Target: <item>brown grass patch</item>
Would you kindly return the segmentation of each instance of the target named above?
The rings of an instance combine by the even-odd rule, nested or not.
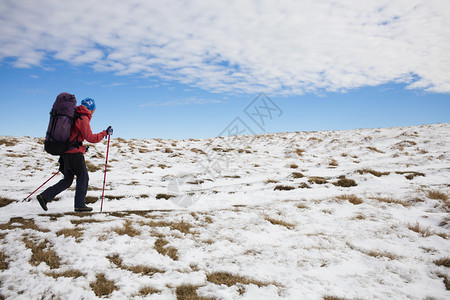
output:
[[[438,275],[437,273],[438,277],[442,278],[447,291],[449,291],[450,289],[450,281],[448,276],[444,274],[439,273]]]
[[[414,177],[419,176],[423,176],[424,178],[425,174],[424,173],[413,171],[397,171],[394,173],[401,175],[405,175],[405,178],[409,180],[412,180]]]
[[[0,224],[0,230],[12,230],[17,228],[20,229],[30,229],[42,232],[50,232],[50,230],[40,228],[35,224],[34,219],[25,219],[21,217],[14,217],[9,220],[9,222],[4,224]]]
[[[251,278],[237,275],[235,275],[225,272],[215,272],[213,273],[207,274],[207,281],[218,285],[222,285],[223,284],[229,287],[237,284],[248,285],[253,284],[259,286],[257,287],[267,286],[271,284],[272,283],[268,283],[255,280]]]
[[[293,172],[292,174],[293,178],[294,178],[296,179],[305,177],[302,173],[298,172]]]
[[[385,176],[390,174],[390,172],[381,172],[373,170],[368,168],[364,168],[364,169],[357,170],[358,173],[362,175],[368,173],[373,175],[374,176],[378,177]]]
[[[52,277],[55,279],[62,277],[67,277],[76,278],[84,276],[86,276],[86,274],[81,272],[81,271],[73,269],[72,269],[61,272],[52,271],[44,273],[47,276]]]
[[[97,274],[96,276],[97,280],[96,281],[91,283],[90,286],[93,291],[96,295],[98,297],[108,296],[116,290],[118,290],[118,289],[114,283],[114,281],[108,280],[106,279],[104,274]]]
[[[334,168],[338,166],[339,166],[339,165],[336,159],[330,159],[328,163],[328,165],[330,168]]]
[[[100,166],[95,165],[89,161],[86,161],[86,166],[89,172],[95,172],[99,170],[104,169]]]
[[[116,254],[112,256],[107,256],[108,259],[118,267],[124,270],[127,270],[131,272],[136,274],[140,274],[148,276],[151,276],[157,273],[162,273],[166,272],[159,269],[154,268],[143,265],[138,265],[132,266],[124,265],[122,260],[118,254]]]
[[[298,165],[294,164],[292,164],[288,167],[295,169],[298,168]]]
[[[277,185],[274,189],[274,190],[287,191],[295,189],[295,187],[283,185]]]
[[[323,177],[315,176],[311,176],[310,178],[309,176],[308,182],[312,184],[324,184],[328,183],[327,179],[326,179]]]
[[[97,202],[98,201],[98,197],[88,196],[85,197],[86,204],[92,204]]]
[[[367,147],[367,149],[372,150],[370,151],[381,153],[386,153],[382,151],[377,149],[378,148],[373,147],[369,147],[371,146]]]
[[[4,270],[8,269],[9,265],[8,264],[6,255],[2,252],[0,252],[0,270]]]
[[[157,194],[155,198],[158,199],[163,199],[167,200],[173,197],[177,197],[175,195],[171,195],[162,193],[158,193],[160,194]]]
[[[363,203],[363,200],[355,195],[353,194],[346,194],[342,195],[336,196],[336,198],[342,200],[346,200],[355,205],[359,205],[359,204]]]
[[[139,235],[140,235],[140,231],[139,231],[132,227],[132,222],[128,220],[126,220],[124,226],[122,227],[117,227],[113,229],[113,231],[120,235],[127,235],[131,237],[133,237]]]
[[[348,179],[344,177],[346,176],[340,176],[339,180],[333,183],[335,186],[346,187],[350,187],[357,186],[356,182],[352,179]]]
[[[269,179],[265,181],[267,183],[265,184],[275,183],[279,183],[279,181],[270,179]]]
[[[38,244],[36,242],[32,241],[25,237],[24,236],[23,241],[28,249],[31,249],[32,253],[29,263],[36,266],[43,262],[47,264],[51,269],[55,269],[60,267],[61,263],[60,264],[60,259],[57,255],[55,251],[48,247],[49,242],[50,241],[46,240]]]
[[[172,223],[170,225],[171,230],[177,230],[181,232],[181,233],[188,234],[190,230],[193,226],[187,222],[181,221],[180,222]]]
[[[13,202],[14,202],[16,201],[2,196],[0,196],[0,207],[3,207],[8,205],[12,203]]]
[[[407,224],[407,228],[410,230],[420,234],[423,237],[429,237],[435,235],[440,237],[444,239],[448,239],[448,235],[444,233],[436,232],[432,231],[429,227],[423,227],[418,223],[415,224]]]
[[[214,298],[211,298],[201,297],[197,295],[197,290],[200,286],[188,285],[183,285],[176,288],[176,292],[177,300],[210,300]]]
[[[154,247],[156,251],[162,255],[166,255],[170,257],[173,260],[178,260],[177,251],[177,249],[173,247],[166,247],[168,243],[165,239],[160,237],[157,240]]]
[[[148,286],[141,288],[139,291],[139,295],[144,297],[150,294],[157,294],[161,292],[161,291],[156,289],[149,286]]]
[[[293,229],[295,226],[295,224],[289,223],[285,221],[277,219],[272,218],[268,216],[266,216],[263,218],[269,222],[274,225],[278,225],[286,227],[288,229]]]
[[[438,266],[443,266],[449,268],[450,268],[450,257],[447,257],[439,259],[432,261]]]
[[[76,239],[80,239],[78,238],[82,237],[83,233],[82,229],[78,228],[68,228],[60,230],[55,234],[58,236],[64,235],[64,237],[73,237]]]
[[[370,199],[378,200],[380,202],[391,204],[397,204],[401,205],[405,207],[409,207],[410,205],[409,203],[389,197],[370,197]]]
[[[440,200],[446,202],[448,201],[448,196],[444,193],[437,191],[428,191],[427,193],[427,197],[434,200]]]
[[[306,150],[302,149],[296,149],[295,153],[299,156],[302,157],[304,152],[306,152]]]
[[[18,142],[18,140],[14,138],[1,138],[0,141],[0,146],[4,146],[9,147],[15,146]]]

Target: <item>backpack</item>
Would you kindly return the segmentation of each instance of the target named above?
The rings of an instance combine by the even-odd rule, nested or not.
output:
[[[76,99],[74,95],[65,92],[58,95],[53,105],[50,115],[50,119],[45,139],[44,148],[47,153],[54,155],[60,155],[67,151],[70,146],[75,146],[73,141],[69,141],[72,125],[74,124],[76,117]]]

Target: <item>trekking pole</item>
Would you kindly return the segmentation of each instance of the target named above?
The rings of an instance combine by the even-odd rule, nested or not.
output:
[[[110,139],[110,135],[108,135],[108,140],[107,149],[105,165],[104,177],[103,186],[101,202],[101,207],[100,212],[102,212],[103,203],[104,195],[104,194],[106,179],[107,166],[109,150]]]
[[[44,185],[58,174],[61,172],[59,171],[55,173],[54,172],[53,176],[52,176],[46,181],[35,190],[29,195],[25,198],[22,200],[25,201],[31,196]]]

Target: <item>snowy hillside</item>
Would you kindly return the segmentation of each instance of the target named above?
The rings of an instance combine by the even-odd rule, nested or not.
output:
[[[126,140],[113,137],[111,141],[103,213],[99,213],[107,141],[91,146],[86,158],[90,172],[90,188],[87,199],[96,213],[80,214],[73,212],[74,185],[49,204],[49,211],[44,213],[33,195],[29,201],[21,201],[58,170],[57,158],[43,152],[42,139],[0,137],[0,299],[94,299],[101,297],[118,299],[450,299],[450,200],[450,123],[409,127],[339,131],[305,132],[196,140]],[[40,191],[62,177],[58,175]]]

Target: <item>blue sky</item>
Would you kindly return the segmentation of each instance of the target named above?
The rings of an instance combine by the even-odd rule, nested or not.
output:
[[[357,1],[332,2],[290,1],[279,3],[272,1],[230,1],[225,4],[208,1],[167,1],[164,5],[154,1],[59,1],[4,1],[0,2],[0,103],[4,112],[0,122],[0,135],[44,137],[52,102],[59,93],[65,91],[75,94],[79,102],[86,97],[95,98],[98,108],[91,123],[94,133],[113,125],[115,137],[134,138],[203,138],[216,136],[238,118],[254,133],[349,129],[416,125],[450,121],[450,24],[446,16],[450,14],[450,4],[446,1],[375,1],[369,5],[362,5]],[[258,105],[259,98],[252,102],[262,91],[279,110],[260,128],[245,112],[246,106]]]

